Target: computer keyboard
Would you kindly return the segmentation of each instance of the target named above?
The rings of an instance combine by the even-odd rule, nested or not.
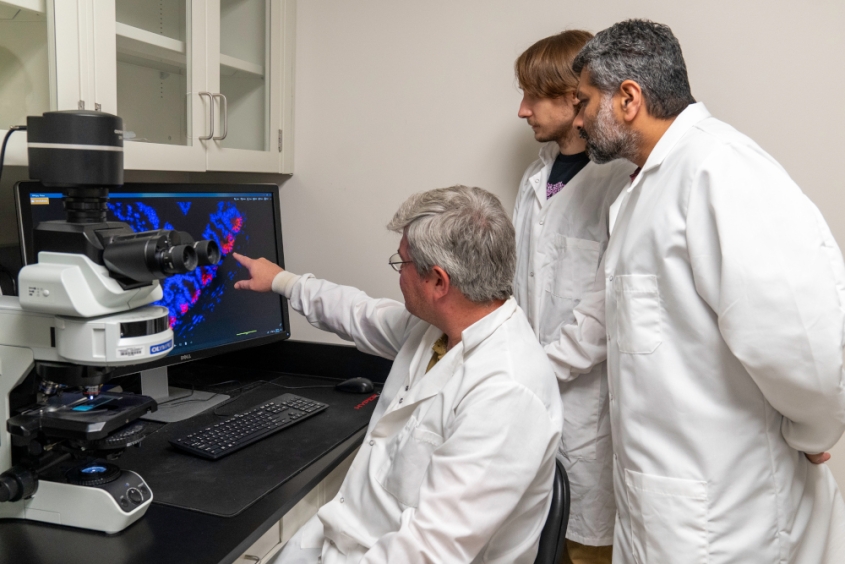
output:
[[[227,419],[190,434],[170,440],[171,444],[177,448],[194,455],[212,460],[216,460],[320,412],[326,409],[329,405],[291,394],[285,393],[256,407],[234,415]]]

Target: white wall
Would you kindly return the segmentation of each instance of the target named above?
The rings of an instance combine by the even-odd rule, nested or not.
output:
[[[400,298],[397,275],[385,263],[398,245],[398,237],[383,229],[397,207],[410,193],[459,183],[481,186],[496,193],[510,210],[522,171],[537,153],[529,128],[515,116],[520,97],[513,78],[513,61],[532,42],[569,27],[597,31],[628,17],[643,17],[669,24],[679,38],[686,57],[694,96],[705,103],[713,114],[751,136],[779,160],[823,212],[841,246],[845,246],[845,226],[842,158],[845,152],[845,61],[845,3],[841,0],[788,1],[778,0],[643,1],[477,0],[300,0],[298,7],[297,39],[295,175],[281,188],[287,267],[298,273],[306,272],[364,289],[372,295]],[[310,327],[294,314],[291,327],[295,339],[329,342],[339,341]],[[845,443],[839,443],[830,464],[845,489]]]

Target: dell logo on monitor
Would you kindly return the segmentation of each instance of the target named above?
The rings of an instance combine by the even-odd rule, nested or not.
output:
[[[189,360],[191,359],[191,355],[189,354],[185,354],[180,357],[180,360]]]

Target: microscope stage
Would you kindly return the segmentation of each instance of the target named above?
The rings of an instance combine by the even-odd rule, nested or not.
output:
[[[11,418],[7,424],[10,434],[27,437],[41,429],[47,436],[90,441],[102,439],[148,412],[156,410],[156,402],[147,396],[124,393],[105,392],[93,397],[86,396],[80,393],[64,393],[52,398],[47,405],[36,407]]]

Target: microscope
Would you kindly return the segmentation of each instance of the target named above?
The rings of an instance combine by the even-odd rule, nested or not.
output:
[[[127,223],[106,221],[109,187],[123,185],[123,142],[122,119],[107,113],[80,110],[51,112],[27,118],[29,175],[45,186],[62,190],[66,220],[39,223],[34,236],[38,262],[24,267],[19,274],[18,297],[0,296],[0,451],[0,518],[28,519],[116,534],[144,515],[154,496],[142,477],[113,463],[125,448],[139,443],[148,432],[139,417],[156,409],[156,402],[147,396],[104,390],[115,368],[157,360],[173,349],[173,336],[166,307],[148,305],[162,298],[161,279],[220,261],[220,251],[215,241],[194,241],[189,234],[169,229],[135,233]]]

